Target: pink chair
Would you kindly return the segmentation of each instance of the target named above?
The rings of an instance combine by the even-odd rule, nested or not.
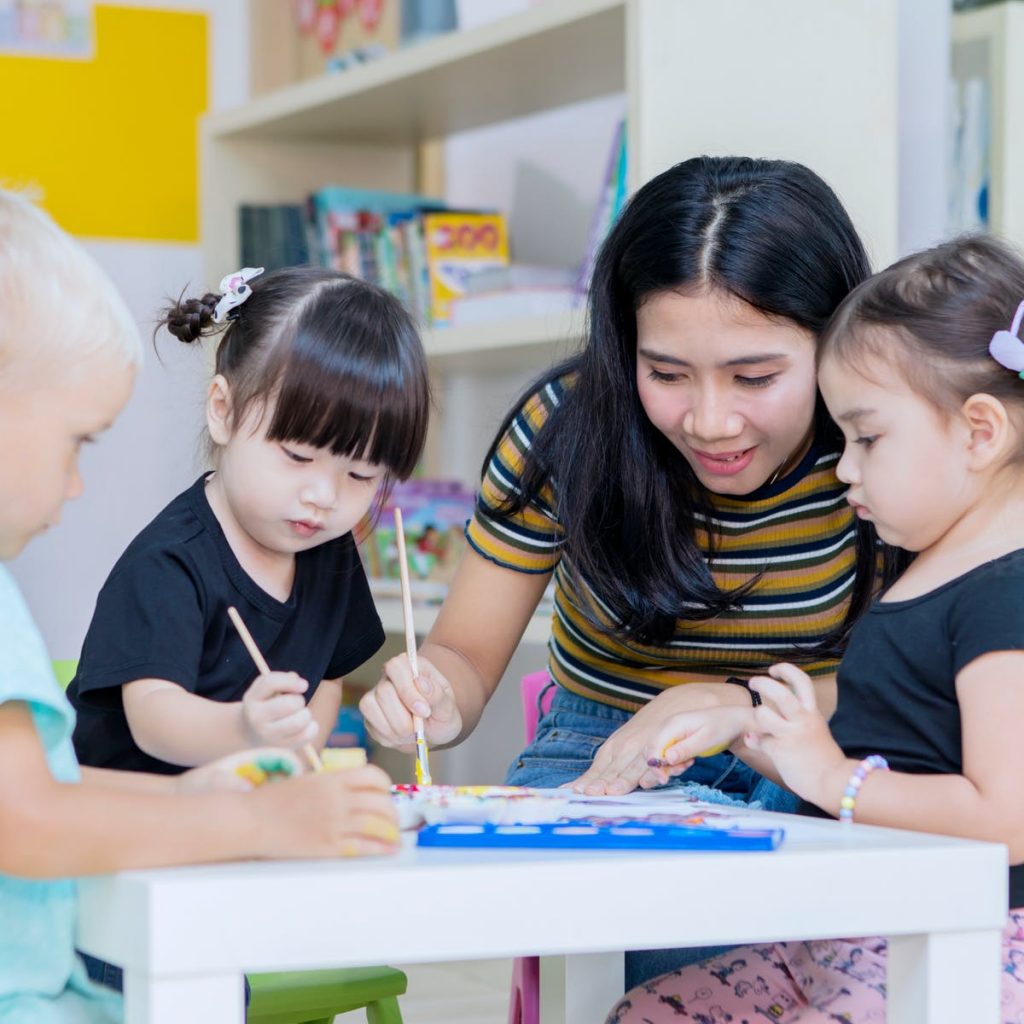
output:
[[[508,1024],[539,1024],[539,959],[535,957],[518,957],[514,962],[511,983]],[[553,688],[545,695],[538,710],[538,697],[551,680],[546,669],[525,676],[520,680],[525,742],[529,744],[535,737],[540,713],[545,713],[549,710],[554,693]]]
[[[552,681],[546,669],[523,676],[520,683],[524,726],[524,736],[526,745],[531,743],[535,737],[539,720],[538,699],[542,691]],[[544,697],[540,713],[545,713],[549,710],[554,694],[553,687]]]

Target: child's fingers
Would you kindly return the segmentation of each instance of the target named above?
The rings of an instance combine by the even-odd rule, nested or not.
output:
[[[265,720],[259,728],[267,742],[291,746],[301,742],[307,742],[315,738],[317,731],[316,723],[307,709],[303,707],[302,711],[289,716],[277,719]]]
[[[304,711],[308,713],[308,707],[303,697],[292,694],[280,694],[259,702],[257,714],[265,721],[277,721],[298,714]]]
[[[374,765],[366,765],[348,770],[341,774],[344,784],[351,789],[382,793],[386,798],[386,804],[397,816],[390,798],[391,780],[387,774],[380,768]]]
[[[790,663],[780,663],[771,667],[769,671],[770,676],[783,682],[791,687],[801,705],[807,710],[812,711],[817,710],[817,702],[814,684],[810,677],[800,669]]]
[[[785,684],[767,676],[756,676],[751,678],[749,682],[750,688],[761,695],[764,701],[769,702],[787,719],[796,718],[804,709],[796,694]]]
[[[770,706],[763,704],[754,710],[754,719],[757,733],[763,738],[777,736],[786,732],[789,721]]]
[[[691,759],[699,753],[699,749],[690,750],[691,746],[700,747],[701,725],[687,713],[669,717],[663,725],[656,730],[646,745],[644,753],[648,764],[654,761],[664,762],[665,766]],[[667,757],[672,750],[677,754],[674,758]]]
[[[294,672],[275,672],[257,676],[249,688],[246,695],[253,699],[265,700],[279,694],[304,694],[308,688],[308,682]]]
[[[346,857],[377,856],[391,854],[395,852],[398,846],[398,841],[387,841],[365,837],[360,835],[352,835],[340,840],[336,852],[337,856]]]

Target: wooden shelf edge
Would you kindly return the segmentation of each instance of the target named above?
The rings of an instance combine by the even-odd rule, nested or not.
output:
[[[339,103],[358,102],[360,97],[382,87],[412,81],[417,77],[527,40],[625,7],[627,0],[561,0],[557,3],[543,4],[464,32],[454,32],[396,52],[369,64],[299,82],[261,96],[240,107],[206,116],[202,121],[202,129],[207,138],[229,138],[272,133],[272,126],[314,109]]]

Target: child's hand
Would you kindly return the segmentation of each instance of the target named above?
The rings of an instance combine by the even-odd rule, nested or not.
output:
[[[403,653],[385,663],[383,677],[373,689],[362,698],[359,706],[371,736],[383,745],[408,752],[415,751],[414,714],[422,718],[427,742],[432,745],[450,742],[458,736],[462,728],[462,720],[451,685],[441,672],[425,658],[417,658],[419,675],[414,679],[407,654]]]
[[[265,857],[324,857],[393,853],[399,845],[399,829],[396,811],[390,795],[390,778],[377,767],[367,766],[344,771],[316,773],[263,785],[252,793],[252,799],[260,801],[259,818],[266,836]]]
[[[292,768],[295,775],[303,774],[304,766],[291,750],[264,747],[235,753],[189,770],[175,778],[177,792],[192,793],[225,790],[247,791],[253,788],[252,783],[237,772],[239,766],[264,758],[287,762]]]
[[[769,676],[755,676],[750,681],[751,688],[761,694],[764,703],[754,710],[755,729],[743,737],[747,745],[768,754],[788,787],[804,799],[821,806],[827,806],[834,778],[849,776],[848,761],[830,734],[827,723],[817,707],[814,685],[808,674],[790,664],[778,664],[769,669]]]
[[[645,789],[664,784],[690,767],[696,757],[718,753],[727,748],[753,726],[753,708],[734,705],[723,705],[701,711],[684,712],[669,716],[649,740],[645,752],[649,769],[640,780],[640,787]]]
[[[244,727],[254,744],[261,745],[267,744],[298,748],[316,738],[318,731],[317,725],[302,695],[308,688],[308,683],[295,673],[274,671],[257,677],[243,696],[241,713]]]

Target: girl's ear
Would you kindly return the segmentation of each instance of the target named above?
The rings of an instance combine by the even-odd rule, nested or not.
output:
[[[230,386],[223,375],[218,374],[212,379],[208,392],[206,411],[208,428],[212,441],[218,446],[225,446],[230,439],[232,432],[232,425],[230,391]]]
[[[987,393],[978,393],[969,397],[962,405],[961,412],[964,417],[969,431],[968,456],[970,469],[983,470],[1002,460],[1013,441],[1013,430],[1005,407],[1001,401]]]

